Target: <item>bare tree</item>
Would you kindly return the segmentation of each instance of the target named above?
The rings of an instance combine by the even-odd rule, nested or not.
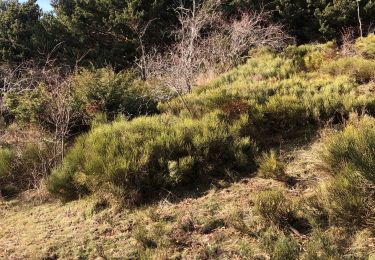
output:
[[[360,36],[362,39],[363,35],[362,22],[360,14],[360,0],[356,0],[357,6],[357,15],[359,24]]]
[[[46,108],[44,120],[48,123],[53,126],[54,130],[54,153],[61,156],[61,161],[64,157],[66,144],[65,143],[68,138],[71,137],[72,129],[78,125],[82,120],[83,115],[79,109],[74,105],[73,98],[71,92],[71,88],[69,80],[65,80],[67,81],[63,82],[55,88],[48,92],[47,96],[48,102]]]
[[[192,5],[186,8],[181,1],[179,7],[175,9],[179,22],[179,27],[174,31],[175,43],[165,52],[159,52],[154,49],[145,56],[145,65],[149,74],[162,88],[161,94],[163,99],[167,99],[172,96],[179,96],[182,102],[186,103],[182,94],[191,92],[192,87],[195,83],[198,74],[203,73],[218,66],[222,68],[227,69],[239,63],[244,55],[252,48],[263,46],[268,46],[275,49],[283,47],[291,38],[285,33],[282,25],[271,22],[271,13],[262,11],[242,13],[239,17],[232,19],[226,19],[223,14],[219,11],[220,1],[212,1],[207,5],[197,4],[196,1],[192,1]]]

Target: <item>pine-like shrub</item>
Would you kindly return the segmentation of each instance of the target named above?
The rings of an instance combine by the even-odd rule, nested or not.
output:
[[[327,140],[326,150],[323,156],[323,159],[333,173],[339,174],[341,170],[340,166],[349,165],[352,169],[356,171],[366,179],[375,184],[375,119],[368,116],[366,116],[359,120],[354,119],[346,126],[344,130],[333,135]]]
[[[351,77],[355,78],[358,83],[366,83],[375,78],[375,60],[369,60],[356,56],[352,57],[346,57],[331,61],[323,66],[322,69],[323,72],[328,73],[334,76],[341,75],[347,75]]]
[[[366,115],[365,117],[352,119],[346,127],[340,132],[334,134],[329,137],[326,142],[325,151],[322,156],[325,163],[332,174],[332,178],[323,184],[320,192],[322,204],[330,219],[333,224],[346,225],[350,223],[350,227],[361,227],[369,225],[375,221],[375,202],[373,197],[375,178],[375,119]]]
[[[355,46],[356,48],[364,57],[372,59],[375,59],[375,35],[373,32],[366,37],[358,38],[356,41]]]
[[[282,162],[278,160],[276,153],[273,149],[268,153],[263,153],[261,157],[258,160],[259,167],[258,172],[258,176],[265,178],[272,178],[276,180],[283,181],[287,181],[288,177],[285,171],[285,166]]]
[[[86,191],[93,192],[104,187],[109,183],[118,187],[123,190],[123,199],[128,200],[128,194],[132,194],[132,197],[140,198],[144,194],[157,191],[161,187],[175,187],[181,184],[188,184],[202,178],[206,180],[215,177],[222,177],[231,172],[238,172],[254,166],[253,160],[255,151],[254,145],[249,136],[245,135],[243,130],[248,121],[248,117],[243,117],[231,125],[226,124],[220,117],[219,113],[211,113],[198,120],[179,118],[166,115],[150,117],[141,117],[128,122],[122,121],[96,127],[89,133],[79,138],[74,146],[66,157],[62,166],[54,171],[48,182],[49,191],[61,197],[68,199]]]
[[[156,103],[144,83],[136,79],[136,75],[130,71],[126,71],[117,73],[110,68],[101,68],[103,69],[89,70],[84,70],[73,77],[72,82],[73,89],[76,102],[80,104],[82,108],[89,116],[99,112],[104,113],[108,116],[109,119],[113,119],[117,114],[123,114],[130,118],[140,115],[154,113],[156,112]]]
[[[323,184],[319,192],[323,207],[328,214],[330,224],[334,225],[347,226],[351,228],[356,227],[364,227],[372,224],[375,220],[375,214],[374,210],[375,205],[374,200],[371,196],[371,184],[367,181],[357,172],[348,166],[343,169],[335,176],[330,180]]]

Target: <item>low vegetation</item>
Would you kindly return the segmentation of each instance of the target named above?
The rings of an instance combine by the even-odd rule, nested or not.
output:
[[[372,259],[375,255],[375,83],[373,47],[375,37],[371,34],[350,44],[351,52],[346,52],[334,42],[293,46],[278,50],[259,48],[251,50],[247,61],[197,86],[187,84],[186,94],[166,90],[166,95],[159,96],[161,76],[139,79],[133,70],[121,71],[112,68],[80,69],[52,84],[49,76],[27,91],[8,91],[0,104],[4,110],[0,124],[0,258],[41,258],[45,259],[68,258],[90,259],[97,258],[161,259]],[[64,91],[54,92],[56,86],[64,86]]]

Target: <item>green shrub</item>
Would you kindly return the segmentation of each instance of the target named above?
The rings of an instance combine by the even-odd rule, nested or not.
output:
[[[6,180],[12,176],[14,169],[14,165],[16,160],[16,156],[15,152],[9,149],[5,148],[0,148],[0,181],[2,181]]]
[[[47,98],[45,90],[43,86],[39,86],[39,87],[33,90],[26,91],[22,92],[9,92],[5,94],[4,98],[4,102],[6,106],[9,110],[15,117],[17,121],[24,122],[37,122],[42,116],[48,99]]]
[[[292,216],[293,214],[292,207],[290,203],[284,195],[283,191],[279,190],[272,190],[268,191],[265,191],[258,194],[255,200],[255,210],[266,222],[271,223],[278,225],[285,225]]]
[[[308,242],[305,246],[306,251],[301,258],[305,260],[316,260],[337,259],[342,259],[342,253],[337,245],[335,240],[331,233],[325,233],[319,230],[315,230],[312,234]]]
[[[10,197],[29,188],[33,188],[40,184],[39,181],[44,177],[49,174],[49,163],[51,163],[52,154],[50,148],[47,144],[38,144],[35,139],[33,143],[26,142],[25,144],[18,143],[18,146],[12,145],[8,145],[9,148],[0,148],[0,193],[6,197]]]
[[[289,58],[279,58],[272,60],[275,55],[266,53],[249,59],[247,63],[234,69],[205,86],[200,87],[184,97],[185,103],[177,98],[158,105],[161,111],[172,115],[187,117],[201,117],[215,109],[220,109],[230,119],[237,118],[243,114],[248,114],[253,126],[253,135],[261,140],[275,134],[288,135],[308,126],[317,124],[322,120],[332,120],[336,123],[344,121],[352,111],[360,112],[364,110],[371,114],[375,113],[375,98],[370,91],[365,89],[356,82],[356,77],[344,70],[338,71],[332,70],[332,75],[318,72],[307,73],[299,71]],[[349,57],[349,63],[359,60],[359,69],[354,65],[349,64],[347,67],[359,75],[364,71],[375,71],[368,67],[370,61],[359,57]],[[307,53],[319,52],[321,48],[323,52],[331,53],[335,47],[330,46],[324,47],[313,47],[309,45],[306,49],[312,48]],[[322,61],[322,71],[333,64],[341,61],[330,60],[328,53]],[[259,74],[259,70],[265,72]]]
[[[326,144],[325,151],[322,157],[333,176],[322,188],[321,197],[323,205],[329,216],[331,223],[341,225],[349,225],[349,227],[360,227],[368,225],[375,219],[374,207],[375,207],[374,199],[371,195],[374,191],[373,186],[375,182],[375,155],[374,151],[375,143],[375,119],[371,117],[366,116],[359,119],[352,119],[348,125],[340,132],[334,134],[327,139]]]
[[[363,178],[360,174],[349,167],[344,169],[337,175],[328,182],[324,184],[320,192],[320,197],[323,207],[328,214],[330,224],[334,225],[347,226],[350,228],[357,227],[363,227],[367,225],[371,225],[375,219],[375,214],[374,210],[375,205],[374,201],[371,197],[370,185]]]
[[[352,169],[359,172],[362,176],[371,182],[375,184],[375,155],[374,151],[375,143],[375,119],[368,116],[366,116],[359,120],[353,119],[345,128],[342,132],[339,132],[330,137],[327,141],[326,150],[323,156],[323,159],[333,173],[341,172],[340,166],[349,164]]]
[[[308,120],[308,112],[304,106],[303,102],[296,97],[287,95],[275,95],[270,97],[266,103],[260,108],[260,112],[262,116],[256,121],[254,123],[258,130],[260,132],[264,131],[266,133],[290,133],[307,124]]]
[[[374,79],[375,75],[375,61],[371,60],[367,60],[361,57],[355,57],[346,57],[331,61],[323,66],[322,69],[323,72],[328,73],[334,76],[341,75],[347,75],[356,79],[356,81],[360,83],[364,83],[368,82],[373,79]]]
[[[288,177],[285,171],[285,165],[277,159],[276,151],[272,150],[268,153],[263,153],[261,157],[258,160],[259,167],[258,171],[258,175],[261,177],[266,178],[272,178],[276,180],[282,181],[286,181]]]
[[[364,56],[367,58],[374,59],[375,59],[375,35],[373,32],[366,37],[358,38],[356,41],[355,46],[358,51]]]
[[[337,50],[336,42],[328,42],[324,44],[309,44],[297,46],[290,46],[285,49],[283,53],[284,56],[289,58],[293,60],[297,67],[309,71],[313,71],[317,70],[326,62],[330,59],[334,57]]]
[[[291,237],[283,235],[279,236],[274,246],[274,247],[272,255],[272,259],[279,260],[288,260],[299,259],[299,245],[297,241]]]
[[[212,113],[198,120],[178,118],[166,115],[150,117],[140,117],[129,122],[121,121],[108,125],[98,126],[78,140],[66,157],[62,166],[54,171],[49,180],[48,185],[50,191],[64,198],[69,198],[86,190],[93,192],[109,183],[121,188],[126,199],[129,194],[149,194],[156,191],[161,187],[174,187],[181,184],[189,184],[201,178],[206,179],[225,176],[232,171],[241,171],[254,166],[254,145],[250,138],[241,134],[242,125],[247,123],[246,117],[237,121],[231,126],[222,121],[217,113]]]
[[[145,84],[138,80],[133,72],[126,71],[117,73],[110,68],[102,68],[104,69],[90,70],[84,70],[73,77],[72,84],[76,102],[80,104],[85,112],[90,115],[100,112],[105,113],[109,119],[114,119],[116,115],[123,114],[129,117],[133,117],[139,115],[152,113],[156,113],[156,103],[145,86]]]

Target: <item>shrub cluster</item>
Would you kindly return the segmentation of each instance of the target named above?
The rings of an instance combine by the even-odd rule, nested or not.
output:
[[[179,185],[192,183],[198,179],[208,179],[214,177],[221,177],[234,172],[240,172],[254,166],[255,147],[253,141],[243,131],[248,123],[248,119],[245,115],[231,124],[224,122],[219,113],[214,112],[200,119],[178,118],[167,115],[137,118],[129,122],[122,121],[107,125],[98,126],[89,133],[80,137],[67,155],[62,166],[54,171],[49,179],[48,187],[51,192],[65,199],[71,199],[85,192],[93,192],[104,187],[109,184],[122,192],[120,196],[128,202],[137,201],[144,195],[152,193],[163,187],[175,187]]]
[[[43,177],[48,174],[49,167],[48,160],[50,153],[50,148],[45,144],[28,143],[19,147],[8,147],[0,148],[0,195],[4,197],[10,197],[29,188],[36,187],[40,183],[36,183]]]
[[[99,112],[106,114],[109,119],[114,119],[118,114],[122,114],[130,118],[140,115],[151,114],[156,112],[156,103],[150,92],[146,87],[144,83],[137,79],[136,73],[129,71],[125,71],[117,73],[110,68],[101,68],[103,69],[91,70],[84,70],[74,76],[72,82],[73,94],[76,102],[80,105],[82,110],[89,115],[92,115]]]
[[[355,79],[359,83],[366,83],[375,78],[375,60],[368,60],[358,56],[354,56],[352,57],[344,57],[330,62],[322,66],[322,71],[330,74],[334,76],[341,75],[347,75]]]
[[[371,34],[370,34],[366,37],[358,38],[356,41],[355,46],[359,53],[363,55],[364,57],[372,59],[375,59],[375,34],[373,33]]]
[[[328,213],[331,222],[335,224],[346,225],[353,227],[360,227],[370,225],[375,219],[375,202],[373,197],[375,180],[375,119],[371,117],[366,116],[359,120],[353,120],[347,125],[343,131],[335,134],[327,140],[326,149],[323,159],[327,165],[332,175],[331,180],[322,186],[322,204]]]
[[[367,82],[372,76],[374,72],[374,61],[358,57],[351,57],[330,61],[334,46],[328,45],[324,47],[315,47],[300,56],[303,61],[304,67],[308,66],[311,70],[321,68],[317,71],[307,73],[287,55],[283,56],[264,51],[252,58],[244,65],[234,69],[205,86],[198,88],[190,94],[184,97],[184,105],[177,98],[159,105],[162,112],[183,116],[192,116],[199,117],[215,109],[220,109],[231,118],[247,113],[253,123],[254,136],[259,140],[266,139],[277,134],[288,135],[294,133],[299,129],[330,119],[341,122],[346,118],[351,111],[358,111],[366,110],[374,114],[375,98],[369,92],[361,90],[360,83]],[[317,55],[319,61],[313,61]],[[346,65],[341,67],[343,61]]]
[[[128,118],[132,118],[140,115],[152,114],[157,113],[156,102],[150,91],[144,82],[137,80],[136,74],[131,71],[116,72],[110,68],[103,68],[101,69],[83,70],[77,73],[65,82],[66,86],[53,86],[55,89],[61,87],[60,93],[64,91],[67,93],[61,102],[65,107],[81,115],[83,125],[87,118],[91,120],[97,113],[105,114],[108,119],[112,120],[118,115],[124,115]],[[41,83],[36,88],[25,91],[11,91],[5,94],[4,100],[5,104],[8,109],[18,122],[35,123],[48,123],[51,115],[47,113],[53,113],[56,111],[50,111],[49,104],[55,101],[56,93]]]

